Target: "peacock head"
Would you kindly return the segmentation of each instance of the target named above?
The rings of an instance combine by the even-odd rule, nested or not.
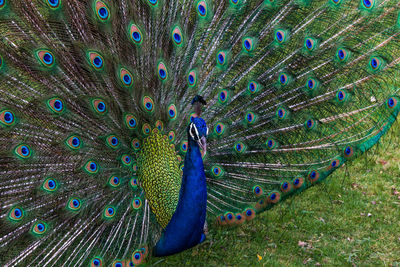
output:
[[[194,110],[197,116],[200,117],[201,115],[202,110],[202,106],[207,104],[203,97],[199,95],[196,95],[193,99],[191,103],[194,106]]]

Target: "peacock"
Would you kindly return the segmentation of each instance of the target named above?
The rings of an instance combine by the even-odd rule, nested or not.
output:
[[[390,128],[399,113],[400,4],[395,0],[33,0],[0,0],[0,266],[139,266],[153,256],[168,256],[196,246],[206,240],[209,227],[237,227],[293,195],[321,182],[336,170],[374,146]]]

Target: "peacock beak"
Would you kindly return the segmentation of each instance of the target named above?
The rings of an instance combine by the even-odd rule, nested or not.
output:
[[[197,140],[197,142],[199,146],[203,151],[204,154],[206,151],[206,137],[204,136],[202,137],[200,138],[202,139]]]

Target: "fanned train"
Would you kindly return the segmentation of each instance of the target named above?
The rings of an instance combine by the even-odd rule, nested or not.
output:
[[[399,111],[399,64],[400,4],[395,0],[93,0],[41,0],[23,1],[0,0],[0,266],[135,266],[145,263],[151,255],[162,256],[173,254],[201,243],[206,237],[208,227],[242,224],[287,198],[323,180],[339,167],[360,155],[377,143],[395,121]]]

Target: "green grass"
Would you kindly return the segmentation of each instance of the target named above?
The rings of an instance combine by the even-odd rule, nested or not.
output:
[[[315,266],[321,265],[330,266],[400,266],[400,195],[395,195],[393,187],[400,191],[400,128],[397,123],[380,144],[358,159],[343,167],[322,183],[306,191],[287,200],[240,227],[230,229],[212,226],[205,242],[197,247],[173,256],[162,258],[152,258],[149,263],[158,266],[288,266],[304,265]]]

